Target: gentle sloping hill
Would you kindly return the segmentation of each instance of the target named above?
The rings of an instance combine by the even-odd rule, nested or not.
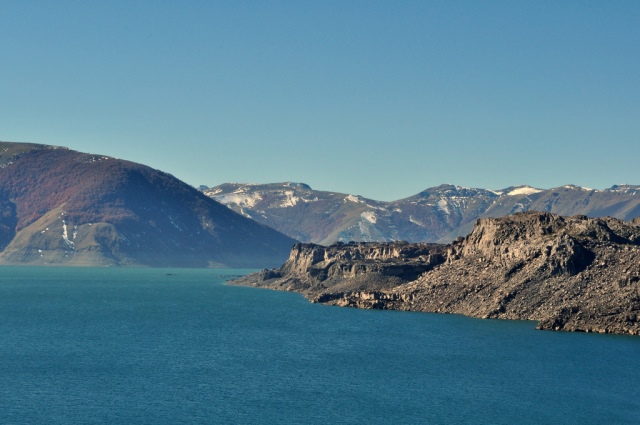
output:
[[[170,175],[140,164],[98,155],[87,154],[53,146],[9,143],[0,144],[0,263],[11,264],[130,265],[201,267],[221,265],[255,267],[277,264],[287,258],[288,251],[295,241],[266,226],[245,218]]]

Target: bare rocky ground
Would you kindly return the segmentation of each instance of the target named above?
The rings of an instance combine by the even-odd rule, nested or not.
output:
[[[452,313],[481,318],[537,320],[539,329],[627,334],[640,335],[640,217],[628,222],[612,218],[564,217],[549,213],[526,212],[499,218],[479,219],[470,235],[448,245],[396,243],[362,243],[338,244],[327,247],[310,244],[295,244],[286,263],[278,269],[266,270],[232,282],[236,284],[299,292],[313,302],[360,308]]]

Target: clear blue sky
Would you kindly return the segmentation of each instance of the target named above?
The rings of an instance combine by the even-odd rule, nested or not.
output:
[[[520,184],[549,188],[570,183],[599,189],[621,183],[640,183],[640,1],[301,1],[54,1],[0,0],[0,140],[51,144],[140,162],[170,173],[192,185],[214,185],[229,181],[252,182],[304,181],[317,189],[352,193],[382,200],[398,199],[442,183],[497,189]]]

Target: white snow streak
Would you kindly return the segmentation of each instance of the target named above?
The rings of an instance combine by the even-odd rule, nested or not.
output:
[[[441,198],[437,201],[437,205],[438,209],[446,213],[446,214],[450,214],[449,207],[448,209],[448,204],[446,200]]]
[[[65,220],[62,220],[63,226],[63,233],[62,235],[63,239],[68,246],[72,248],[74,248],[74,242],[70,240],[69,241],[68,234],[67,225]],[[75,235],[76,233],[74,232],[74,238],[75,240]]]
[[[541,192],[543,191],[541,189],[537,189],[529,186],[524,186],[513,190],[508,193],[507,192],[507,196],[522,195],[529,195]]]

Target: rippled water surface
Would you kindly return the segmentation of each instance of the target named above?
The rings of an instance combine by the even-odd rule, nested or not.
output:
[[[192,423],[253,424],[259,423],[486,424],[559,424],[640,423],[640,337],[534,331],[535,323],[470,319],[461,316],[347,309],[311,304],[297,294],[223,285],[229,275],[243,274],[248,270],[210,269],[102,269],[1,267],[0,272],[0,422],[4,424],[99,423],[138,423],[161,424]]]

